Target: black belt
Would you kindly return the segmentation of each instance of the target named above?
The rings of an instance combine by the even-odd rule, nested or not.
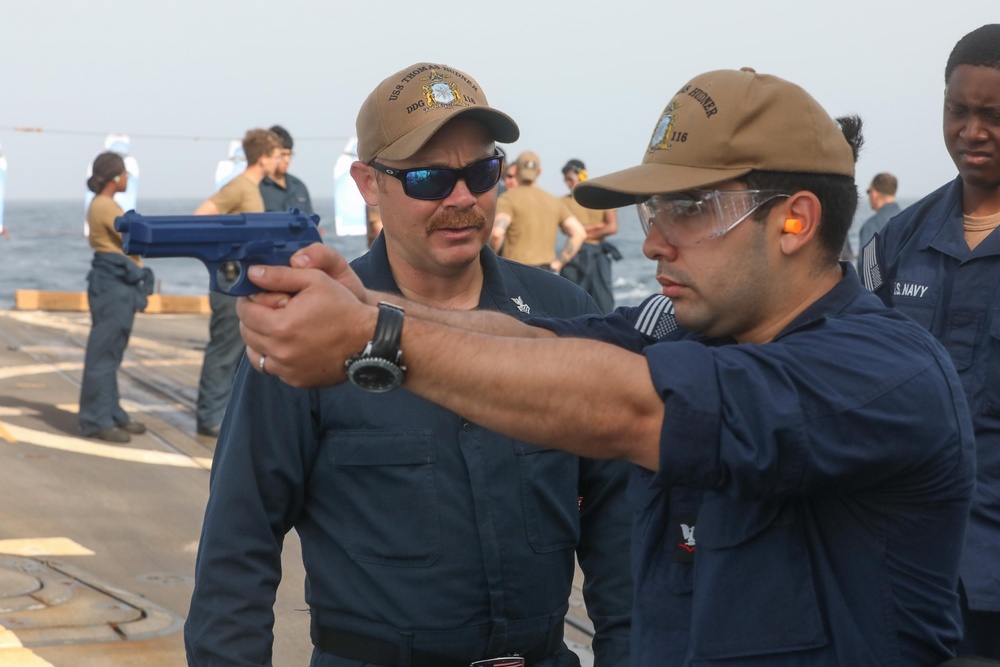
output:
[[[395,642],[377,639],[314,624],[313,638],[315,646],[322,651],[344,658],[368,663],[382,667],[400,667],[401,646]],[[414,649],[410,651],[410,667],[468,667],[473,661],[485,658],[479,657],[464,659],[457,659]],[[555,651],[562,643],[562,623],[557,631],[518,655],[524,658],[527,667],[539,662]]]

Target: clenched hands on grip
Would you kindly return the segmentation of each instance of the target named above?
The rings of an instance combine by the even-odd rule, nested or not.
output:
[[[266,292],[239,299],[237,309],[251,367],[260,369],[260,356],[266,356],[265,370],[293,387],[307,388],[337,385],[346,381],[345,360],[361,351],[372,337],[378,315],[378,299],[404,301],[408,313],[402,340],[408,367],[406,388],[483,426],[515,438],[544,444],[585,456],[626,458],[652,471],[659,466],[659,439],[665,407],[650,380],[646,357],[602,342],[582,339],[559,339],[554,334],[498,312],[436,310],[392,295],[366,290],[343,256],[323,244],[314,244],[293,255],[290,267],[256,265],[247,276]],[[593,402],[594,395],[611,395],[616,400]],[[581,406],[587,406],[587,419],[581,418]],[[518,364],[502,363],[510,358],[519,360]]]
[[[343,256],[327,246],[317,242],[297,252],[290,260],[291,267],[257,265],[248,270],[248,278],[266,291],[249,297],[240,297],[237,306],[241,331],[251,364],[257,369],[261,355],[266,356],[267,372],[296,387],[313,387],[334,385],[345,381],[344,360],[361,350],[370,338],[377,316],[377,308],[367,305],[368,292]],[[332,327],[339,331],[337,336],[329,335]]]

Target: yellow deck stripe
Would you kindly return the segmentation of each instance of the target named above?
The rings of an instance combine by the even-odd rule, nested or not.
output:
[[[157,465],[166,465],[178,467],[207,469],[211,467],[211,459],[206,457],[193,457],[177,454],[116,445],[104,445],[79,438],[57,435],[6,423],[6,431],[15,439],[9,442],[17,442],[64,451],[124,461]]]
[[[0,422],[0,438],[2,438],[6,441],[10,443],[16,443],[17,441],[11,433],[5,427],[3,422]]]
[[[14,632],[0,626],[0,663],[5,667],[54,667],[51,663],[41,658],[28,649],[24,648]]]
[[[4,539],[0,540],[0,554],[4,554],[29,557],[40,556],[75,556],[82,555],[87,556],[94,555],[94,552],[66,537]]]

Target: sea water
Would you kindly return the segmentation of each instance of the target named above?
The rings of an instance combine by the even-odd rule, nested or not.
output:
[[[15,290],[24,289],[58,291],[85,291],[93,253],[84,234],[84,210],[82,201],[22,201],[6,202],[4,223],[8,233],[8,239],[0,238],[0,309],[13,307]],[[204,295],[208,293],[208,271],[200,261],[192,258],[153,258],[142,260],[155,273],[157,292],[170,295]],[[324,241],[352,259],[366,250],[366,240],[364,236],[338,237],[333,233],[333,200],[315,202],[324,235]],[[191,215],[202,200],[166,200],[148,199],[140,201],[136,211],[143,215]]]
[[[19,289],[57,291],[84,291],[93,253],[84,235],[84,210],[82,196],[80,201],[8,201],[5,207],[4,224],[9,236],[0,240],[0,308],[13,308],[15,291]],[[655,278],[655,264],[643,256],[641,250],[643,237],[634,206],[619,209],[619,232],[608,239],[618,247],[623,257],[612,265],[616,305],[635,305],[659,290]],[[144,264],[152,269],[156,277],[158,292],[171,295],[205,295],[208,290],[208,271],[200,261],[188,258],[164,259],[144,259]],[[333,201],[328,199],[314,201],[326,242],[352,260],[366,251],[365,236],[336,236],[333,227]],[[188,215],[200,204],[200,200],[163,200],[141,200],[136,210],[143,215]],[[851,233],[852,247],[857,251],[857,229],[872,212],[862,202]],[[557,242],[561,246],[565,237],[560,237]]]

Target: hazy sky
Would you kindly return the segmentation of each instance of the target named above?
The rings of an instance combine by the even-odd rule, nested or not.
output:
[[[856,112],[865,120],[867,144],[857,170],[862,189],[876,172],[887,170],[899,176],[901,197],[918,197],[956,175],[941,138],[943,67],[956,40],[983,23],[1000,21],[998,0],[955,0],[938,4],[848,0],[836,2],[723,0],[679,3],[666,0],[510,0],[488,3],[471,0],[301,0],[220,2],[213,0],[93,0],[0,0],[0,145],[8,161],[7,200],[83,197],[86,166],[101,149],[106,132],[127,132],[141,171],[138,210],[144,198],[204,198],[213,192],[215,164],[227,154],[228,142],[249,128],[281,123],[297,138],[291,171],[305,180],[315,199],[332,197],[332,167],[353,127],[359,104],[382,78],[417,61],[444,62],[476,77],[492,105],[516,118],[522,138],[507,151],[535,150],[542,158],[541,186],[559,194],[565,190],[558,170],[569,157],[583,158],[593,176],[638,164],[661,110],[684,82],[706,70],[747,66],[791,80],[812,93],[833,116]],[[42,127],[41,134],[12,131],[17,126]]]

